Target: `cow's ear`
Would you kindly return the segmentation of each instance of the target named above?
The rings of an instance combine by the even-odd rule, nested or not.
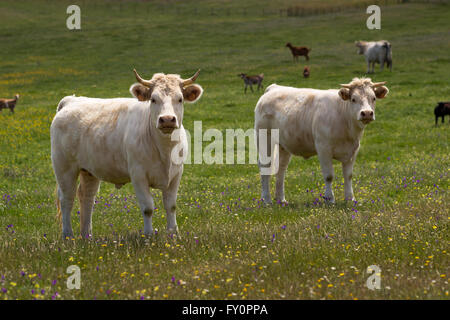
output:
[[[388,88],[384,86],[382,86],[380,87],[374,88],[374,91],[377,98],[380,99],[384,98],[389,92]]]
[[[149,100],[151,95],[151,91],[149,88],[142,85],[138,83],[134,83],[130,88],[130,93],[140,101],[147,101]]]
[[[201,86],[196,84],[195,84],[187,86],[183,90],[183,96],[186,102],[191,103],[193,103],[199,100],[203,93],[203,90]]]
[[[349,100],[350,98],[350,90],[347,88],[341,88],[338,92],[339,96],[344,100]]]

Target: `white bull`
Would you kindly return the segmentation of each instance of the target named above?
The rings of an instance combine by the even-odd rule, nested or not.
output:
[[[178,231],[175,212],[177,193],[183,169],[183,162],[172,158],[174,153],[184,158],[187,153],[187,143],[186,134],[182,124],[183,116],[183,102],[196,102],[202,94],[203,90],[200,85],[193,84],[199,73],[184,81],[177,75],[155,74],[151,80],[144,80],[135,72],[138,82],[132,85],[130,91],[138,100],[132,98],[100,99],[68,96],[61,100],[51,126],[51,157],[57,183],[57,196],[58,214],[62,216],[62,238],[73,237],[70,215],[76,193],[80,202],[80,215],[81,237],[89,237],[92,232],[92,212],[95,195],[98,191],[101,180],[112,183],[119,187],[131,181],[135,191],[144,220],[144,234],[149,235],[153,233],[152,218],[155,203],[148,187],[162,189],[164,206],[167,214],[167,229],[171,234]],[[177,139],[173,139],[172,134],[179,134]],[[80,183],[77,191],[77,181],[80,175]]]
[[[380,71],[383,71],[384,66],[385,62],[392,72],[392,52],[391,45],[388,41],[382,40],[381,41],[371,42],[360,41],[356,41],[355,44],[358,48],[357,54],[364,55],[366,60],[367,66],[367,73],[373,73],[374,69],[375,63],[380,63]],[[369,67],[372,65],[372,68]]]
[[[352,172],[358,150],[365,126],[375,119],[375,98],[384,98],[389,91],[382,83],[372,83],[370,79],[360,79],[356,78],[349,84],[344,84],[340,90],[327,90],[303,89],[281,86],[273,84],[266,89],[265,93],[259,100],[255,109],[255,130],[258,134],[262,128],[270,132],[278,129],[279,141],[279,151],[278,170],[276,174],[276,201],[285,203],[284,184],[284,177],[292,154],[306,158],[317,154],[319,159],[326,187],[325,200],[335,202],[334,194],[331,187],[334,176],[332,159],[342,162],[345,192],[345,199],[354,200],[352,185]],[[272,160],[266,164],[259,161],[262,187],[262,197],[265,203],[271,204],[271,197],[269,188],[270,172],[267,167],[271,166],[275,160],[270,134],[264,140],[257,134],[257,147],[264,146]]]

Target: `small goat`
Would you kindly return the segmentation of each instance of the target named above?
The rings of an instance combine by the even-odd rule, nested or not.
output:
[[[19,99],[19,94],[16,94],[14,98],[15,99],[0,99],[0,111],[1,113],[2,109],[6,109],[9,108],[11,113],[14,113],[14,109],[18,99]]]
[[[288,42],[285,47],[289,47],[292,53],[294,61],[298,61],[298,56],[305,56],[306,60],[309,60],[308,52],[312,50],[311,49],[306,47],[298,47],[292,46],[292,44]]]
[[[444,123],[444,119],[445,115],[450,115],[450,102],[438,102],[438,104],[435,108],[434,110],[435,118],[435,123],[436,127],[438,123],[438,118],[441,117],[442,119],[442,123]]]
[[[237,75],[242,78],[244,82],[245,86],[244,93],[246,93],[247,88],[249,85],[252,92],[253,92],[252,84],[256,84],[258,85],[257,90],[259,91],[260,88],[263,88],[262,82],[264,78],[264,74],[257,75],[253,76],[249,76],[243,73]]]
[[[303,72],[303,74],[304,78],[308,78],[310,75],[310,70],[308,66],[305,66]]]

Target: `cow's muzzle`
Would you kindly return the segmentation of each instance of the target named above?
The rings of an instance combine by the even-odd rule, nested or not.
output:
[[[171,133],[176,129],[178,128],[176,116],[167,115],[165,116],[160,116],[158,119],[158,129],[159,129],[164,133]]]
[[[365,124],[367,124],[375,120],[374,112],[371,110],[364,110],[360,112],[360,121],[364,123]]]

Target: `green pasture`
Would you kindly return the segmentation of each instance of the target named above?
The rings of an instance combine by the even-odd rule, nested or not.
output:
[[[17,92],[21,95],[14,114],[4,109],[0,115],[0,299],[448,299],[449,255],[449,119],[435,127],[433,110],[437,102],[450,100],[450,4],[444,1],[424,2],[376,1],[381,7],[381,30],[367,30],[366,25],[366,7],[353,0],[325,1],[250,0],[246,1],[78,1],[81,11],[81,30],[68,30],[66,9],[73,1],[9,1],[0,1],[0,98],[12,98]],[[129,87],[134,82],[133,67],[148,79],[155,72],[176,73],[186,78],[202,69],[197,81],[205,90],[199,103],[185,106],[184,127],[192,131],[194,121],[202,121],[203,132],[208,129],[253,128],[254,107],[262,92],[245,92],[239,73],[264,74],[264,87],[272,83],[297,87],[336,88],[356,77],[365,76],[366,66],[363,56],[357,55],[354,40],[382,40],[391,41],[393,54],[393,69],[369,75],[373,81],[387,81],[390,94],[377,102],[376,119],[365,131],[353,176],[356,202],[345,203],[341,166],[336,162],[334,187],[337,203],[331,206],[323,203],[324,184],[317,156],[308,160],[293,158],[287,171],[286,188],[287,206],[263,207],[260,200],[260,184],[257,166],[252,164],[189,164],[185,167],[178,197],[177,218],[180,232],[178,237],[170,238],[165,231],[165,218],[160,191],[154,189],[156,211],[153,222],[159,233],[149,239],[142,236],[143,223],[131,183],[117,191],[112,184],[102,184],[93,213],[93,240],[62,240],[55,207],[55,181],[51,164],[49,128],[60,98],[72,94],[104,98],[130,96]],[[310,60],[294,63],[286,42],[311,47]],[[78,265],[81,270],[81,289],[69,290],[66,285],[69,265]],[[369,290],[366,285],[369,265],[380,266],[381,290]],[[80,234],[77,203],[71,217],[75,234]],[[304,79],[301,72],[306,64],[312,69],[310,78]]]

